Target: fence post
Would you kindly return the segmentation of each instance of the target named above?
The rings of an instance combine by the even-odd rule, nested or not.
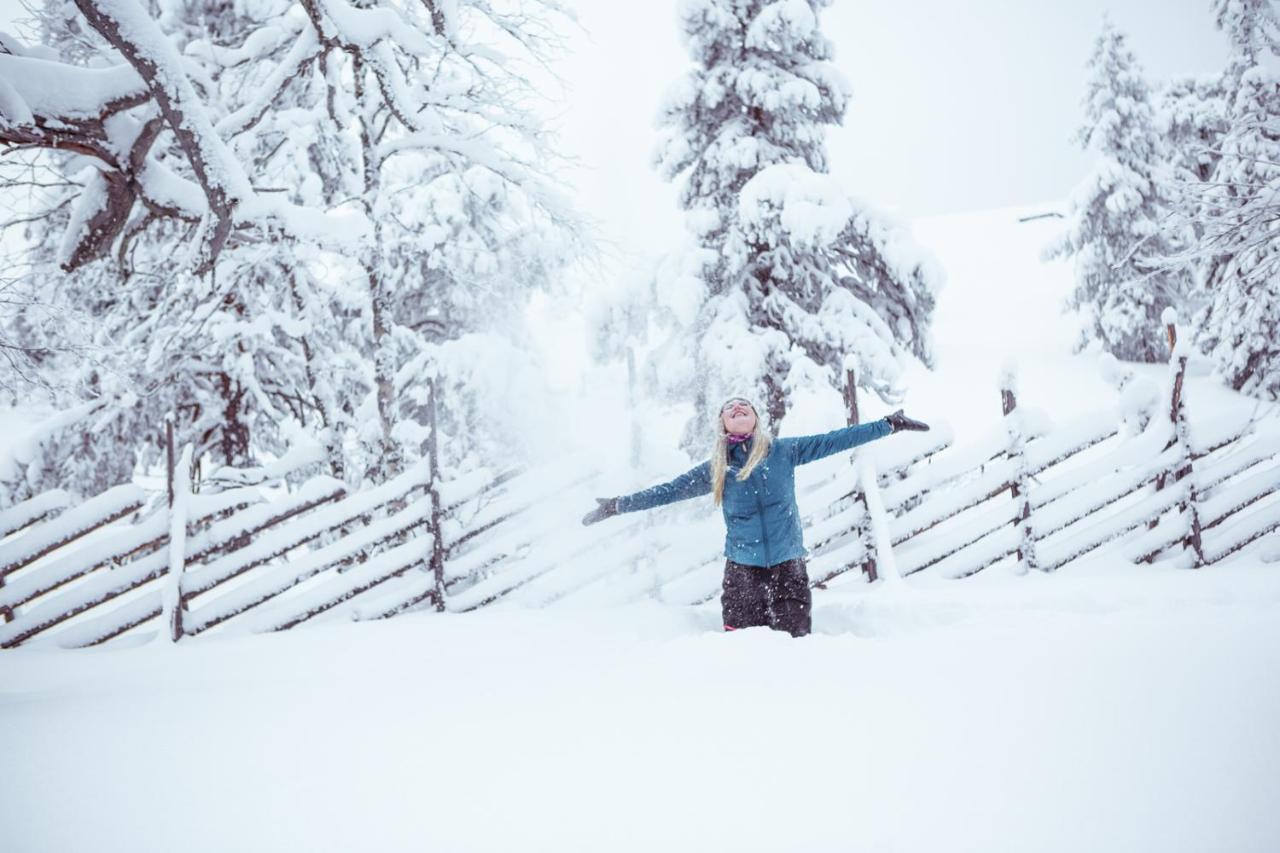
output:
[[[169,473],[169,556],[166,582],[162,594],[161,625],[160,636],[164,633],[164,625],[168,626],[169,641],[175,643],[183,636],[183,607],[182,581],[185,569],[186,529],[189,514],[190,486],[190,477],[193,449],[189,443],[183,449],[181,460],[175,464],[173,449],[173,418],[170,414],[167,419],[167,465]]]
[[[11,608],[8,606],[0,605],[0,624],[6,624],[10,622],[15,618]],[[0,590],[3,590],[5,583],[5,575],[0,572]]]
[[[856,499],[862,510],[862,519],[858,527],[859,540],[863,547],[865,558],[861,569],[869,583],[877,580],[879,576],[876,558],[876,549],[870,509],[866,492],[866,485],[863,481],[864,470],[859,470],[858,480],[859,488]],[[842,393],[847,411],[847,424],[851,426],[859,423],[856,377],[855,370],[846,369],[846,380]]]
[[[437,396],[439,387],[439,376],[428,379],[429,398],[427,415],[429,430],[428,440],[429,482],[428,491],[431,502],[431,526],[432,548],[429,563],[434,582],[433,595],[435,610],[442,613],[445,609],[444,600],[444,549],[441,528],[442,514],[442,504],[438,488],[439,477],[438,444]]]
[[[1171,364],[1177,365],[1172,385],[1170,416],[1174,429],[1174,440],[1181,448],[1183,460],[1174,476],[1175,481],[1187,480],[1186,498],[1180,502],[1179,509],[1190,514],[1187,536],[1182,541],[1184,549],[1190,547],[1194,553],[1193,568],[1201,568],[1205,562],[1202,544],[1202,532],[1198,509],[1199,498],[1193,468],[1193,449],[1188,428],[1183,397],[1183,390],[1188,360],[1185,346],[1179,346],[1176,312],[1170,307],[1165,309],[1162,315],[1171,349]],[[1157,488],[1162,488],[1164,479],[1163,474],[1157,482]]]
[[[171,412],[165,415],[166,435],[167,486],[168,506],[173,508],[175,496],[174,485],[175,461],[174,436],[174,414]]]
[[[892,550],[892,541],[888,523],[888,517],[881,499],[878,483],[878,472],[874,461],[869,455],[859,459],[859,480],[862,486],[863,503],[866,510],[864,533],[870,541],[868,554],[875,556],[870,558],[873,575],[869,580],[875,580],[878,576],[886,585],[901,584],[901,579]]]
[[[1007,432],[1010,439],[1009,457],[1015,464],[1015,480],[1010,485],[1011,496],[1015,501],[1021,498],[1021,508],[1012,525],[1020,530],[1020,542],[1017,551],[1017,574],[1024,575],[1031,569],[1039,569],[1035,551],[1035,541],[1031,523],[1030,480],[1027,474],[1026,453],[1026,436],[1020,416],[1014,414],[1017,407],[1015,375],[1012,366],[1006,366],[1001,375],[1001,404]]]
[[[1178,413],[1181,403],[1181,390],[1183,377],[1180,371],[1174,378],[1171,390],[1170,419],[1174,426],[1175,434],[1165,446],[1166,451],[1178,440],[1177,431]],[[1176,328],[1176,313],[1172,313],[1172,307],[1163,311],[1162,316],[1170,349],[1170,364],[1171,368],[1176,362],[1177,333]],[[1164,489],[1167,476],[1167,472],[1162,472],[1157,475],[1155,486],[1155,491],[1160,491]],[[1158,526],[1159,519],[1155,518],[1148,522],[1147,529],[1152,530]]]
[[[853,425],[860,422],[857,395],[856,377],[855,373],[851,368],[846,371],[846,382],[842,392],[847,411],[847,417],[848,425]]]

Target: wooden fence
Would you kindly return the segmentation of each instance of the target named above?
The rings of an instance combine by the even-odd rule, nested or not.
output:
[[[160,627],[173,641],[215,630],[279,631],[316,619],[382,619],[422,607],[463,612],[509,600],[534,606],[567,600],[620,602],[648,596],[680,605],[705,602],[718,595],[723,564],[719,515],[704,501],[687,502],[582,528],[577,517],[600,489],[593,459],[569,456],[539,468],[441,478],[433,453],[387,483],[355,493],[323,474],[284,486],[321,462],[319,451],[298,451],[267,468],[217,472],[193,492],[184,475],[190,471],[190,451],[173,452],[169,487],[162,494],[125,484],[78,504],[56,490],[0,512],[0,648],[33,643],[81,648]],[[810,549],[810,577],[819,589],[874,578],[884,570],[961,579],[1002,563],[1017,571],[1052,571],[1109,547],[1108,557],[1148,562],[1169,557],[1188,567],[1210,566],[1280,528],[1280,424],[1258,425],[1248,417],[1199,418],[1193,430],[1182,399],[1187,357],[1177,353],[1156,406],[1101,411],[1058,426],[1018,406],[1011,380],[1000,392],[1004,423],[996,433],[960,449],[945,426],[860,447],[856,471],[841,457],[803,468],[796,492]],[[891,567],[873,532],[878,527],[892,552]],[[857,418],[855,397],[849,395],[851,421]]]

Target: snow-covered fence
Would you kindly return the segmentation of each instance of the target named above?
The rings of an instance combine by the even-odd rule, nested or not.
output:
[[[464,612],[509,599],[536,606],[569,599],[621,601],[646,596],[690,605],[718,595],[722,566],[716,517],[703,506],[679,505],[654,511],[682,516],[652,526],[639,514],[584,529],[565,506],[588,506],[597,476],[590,458],[562,459],[538,469],[494,475],[484,470],[442,483],[427,459],[380,486],[349,494],[341,482],[319,475],[285,491],[282,480],[318,460],[303,453],[264,470],[215,472],[223,490],[174,495],[174,508],[187,501],[181,562],[175,560],[167,495],[122,486],[76,506],[44,496],[7,511],[0,521],[54,513],[0,540],[0,605],[13,615],[0,629],[0,647],[12,647],[33,640],[74,647],[100,643],[162,617],[170,636],[192,637],[229,622],[251,631],[283,630],[328,613],[334,618],[380,619],[423,606]],[[1022,569],[1054,570],[1111,542],[1130,560],[1149,560],[1186,543],[1195,563],[1211,564],[1280,526],[1280,430],[1250,431],[1247,420],[1201,421],[1198,434],[1177,421],[1178,403],[1138,427],[1114,409],[1051,428],[1045,419],[1017,408],[1011,382],[1002,395],[1007,420],[987,439],[956,448],[946,427],[864,446],[858,472],[841,459],[797,488],[814,584],[823,587],[873,573],[886,543],[897,572],[966,577],[1011,557]],[[869,509],[883,513],[880,537]],[[1202,553],[1192,545],[1198,522]]]
[[[18,532],[31,525],[37,523],[57,514],[69,507],[72,500],[68,493],[60,489],[53,489],[0,512],[0,540]]]
[[[1191,429],[1183,397],[1188,354],[1176,348],[1160,406],[1165,413],[1102,411],[1056,427],[1040,416],[1018,409],[1011,378],[1001,392],[1005,420],[1002,431],[966,450],[939,455],[883,490],[896,560],[904,575],[928,570],[946,577],[966,577],[1013,556],[1019,569],[1055,570],[1110,543],[1120,543],[1125,557],[1146,562],[1174,549],[1185,550],[1190,566],[1210,565],[1280,527],[1280,426],[1260,431],[1248,417],[1199,418],[1198,430]]]
[[[7,510],[0,519],[10,534],[0,540],[0,593],[4,624],[0,626],[0,647],[12,647],[40,637],[58,645],[76,647],[101,643],[163,616],[164,632],[174,640],[199,634],[236,617],[260,631],[294,626],[412,570],[424,581],[395,612],[425,601],[443,607],[440,535],[453,505],[478,498],[509,479],[482,472],[442,484],[433,454],[383,485],[353,493],[331,476],[314,475],[292,489],[283,484],[322,459],[315,451],[294,453],[265,469],[216,471],[197,494],[189,489],[190,448],[175,469],[171,442],[168,493],[151,493],[133,484],[121,486],[73,507],[64,493],[45,494]]]
[[[589,507],[600,478],[592,458],[568,456],[525,471],[477,471],[445,481],[437,470],[434,453],[382,485],[350,494],[340,481],[319,474],[287,488],[324,459],[315,449],[297,451],[263,469],[215,471],[192,493],[173,475],[169,495],[126,484],[76,505],[62,492],[46,493],[0,513],[0,648],[38,641],[73,647],[99,643],[158,622],[170,638],[193,637],[228,623],[250,631],[283,630],[317,618],[380,619],[423,607],[464,612],[509,600],[536,606],[562,601],[623,601],[649,596],[678,605],[706,602],[719,594],[723,563],[718,515],[703,502],[679,504],[583,528],[569,507]],[[1183,399],[1188,355],[1175,348],[1163,390],[1130,384],[1122,406],[1060,424],[1018,406],[1011,372],[1001,387],[1002,426],[983,439],[958,448],[946,426],[864,446],[857,451],[858,467],[838,457],[808,467],[796,486],[816,587],[922,573],[962,579],[1004,562],[1015,571],[1053,571],[1107,547],[1121,559],[1150,562],[1166,555],[1189,567],[1210,566],[1280,528],[1280,425],[1229,413],[1207,418]]]
[[[12,611],[14,618],[0,629],[0,646],[10,647],[107,604],[125,602],[124,607],[102,619],[77,620],[82,631],[89,622],[104,640],[159,614],[159,590],[151,582],[168,573],[170,514],[162,495],[149,495],[136,485],[128,484],[113,489],[1,543],[0,554],[10,581],[0,592],[0,605]],[[268,506],[263,495],[240,490],[190,497],[186,562],[207,558],[307,507],[335,497],[334,483],[308,484],[296,494]],[[141,588],[143,596],[130,595]]]
[[[113,488],[74,508],[69,508],[69,499],[64,492],[45,493],[10,508],[5,514],[6,527],[15,533],[0,541],[0,607],[5,623],[13,621],[13,608],[111,562],[126,559],[145,551],[162,540],[165,533],[150,526],[140,526],[126,535],[92,536],[87,548],[72,548],[96,530],[141,508],[146,499],[145,493],[131,483]],[[15,585],[10,578],[53,552],[59,552],[40,572],[37,579],[25,577]],[[62,510],[54,521],[38,522]]]

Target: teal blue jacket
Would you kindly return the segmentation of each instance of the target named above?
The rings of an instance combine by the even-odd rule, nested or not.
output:
[[[806,555],[795,494],[794,468],[888,435],[893,430],[886,419],[815,435],[775,439],[768,454],[743,482],[736,477],[751,452],[752,439],[730,447],[722,505],[726,529],[725,556],[734,562],[750,566],[767,567]],[[617,499],[618,512],[635,512],[708,494],[712,487],[709,460],[668,482]]]

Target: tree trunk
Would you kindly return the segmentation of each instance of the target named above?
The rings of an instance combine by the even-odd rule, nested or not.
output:
[[[381,433],[377,461],[370,466],[367,474],[376,482],[383,482],[399,473],[402,467],[402,455],[392,435],[394,423],[394,366],[389,346],[389,335],[386,284],[381,275],[381,265],[384,255],[384,235],[381,223],[374,213],[380,189],[380,168],[373,136],[373,109],[366,101],[367,90],[364,84],[365,65],[358,54],[353,59],[353,75],[356,99],[360,107],[360,137],[363,162],[364,190],[362,203],[369,220],[374,223],[374,244],[363,257],[362,263],[367,279],[371,305],[374,377],[377,409]]]

